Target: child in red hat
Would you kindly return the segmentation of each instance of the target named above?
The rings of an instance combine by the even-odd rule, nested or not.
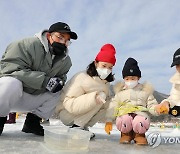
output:
[[[112,73],[113,66],[115,65],[116,60],[115,56],[116,50],[112,44],[105,44],[101,48],[94,61],[90,63],[86,70],[78,73],[73,76],[67,83],[64,87],[61,94],[59,103],[56,108],[56,112],[59,116],[61,121],[66,125],[72,128],[76,128],[88,131],[88,127],[91,127],[105,116],[106,111],[106,107],[108,106],[107,102],[109,95],[110,82],[114,81],[114,77]],[[93,132],[91,136],[92,139],[95,135]]]

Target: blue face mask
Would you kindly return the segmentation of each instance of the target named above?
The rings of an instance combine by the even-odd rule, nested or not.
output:
[[[53,50],[53,54],[56,55],[61,56],[65,56],[67,51],[67,48],[64,44],[56,42],[53,42],[51,46],[52,46]]]

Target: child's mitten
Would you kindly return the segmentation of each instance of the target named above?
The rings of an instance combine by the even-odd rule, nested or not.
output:
[[[105,129],[106,133],[110,135],[110,131],[112,131],[112,122],[106,122],[105,127]]]

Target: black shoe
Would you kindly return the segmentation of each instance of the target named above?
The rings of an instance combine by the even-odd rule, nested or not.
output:
[[[32,133],[36,135],[43,136],[44,136],[44,130],[42,126],[40,124],[41,118],[35,115],[36,114],[28,113],[26,117],[26,119],[24,123],[24,125],[22,131],[23,132],[28,133]]]
[[[79,128],[81,127],[75,124],[74,124],[69,128],[75,128],[79,127]]]
[[[90,141],[91,140],[95,138],[95,133],[94,133],[88,130],[90,129],[88,127],[84,127],[85,132],[86,131],[89,131],[91,133],[90,137]]]
[[[7,119],[7,117],[0,117],[0,135],[1,135],[3,131],[4,125],[6,123]]]
[[[90,138],[90,140],[91,140],[95,139],[95,135],[92,131]]]

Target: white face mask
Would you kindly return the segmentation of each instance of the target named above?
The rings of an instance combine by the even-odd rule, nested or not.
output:
[[[137,80],[135,81],[125,81],[125,85],[130,89],[132,89],[137,86],[138,82]]]
[[[100,78],[104,80],[112,71],[106,68],[96,68],[97,71]]]

